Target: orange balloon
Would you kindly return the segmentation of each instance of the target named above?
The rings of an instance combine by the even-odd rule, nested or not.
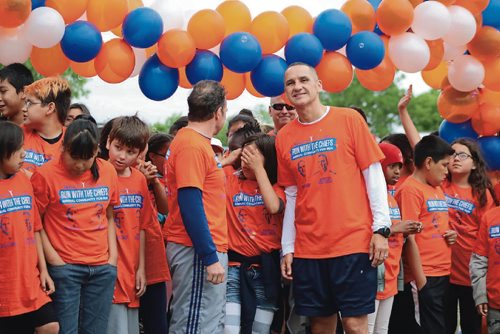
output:
[[[446,6],[449,6],[455,3],[456,0],[435,0],[439,2],[440,2]]]
[[[135,9],[140,7],[144,7],[142,0],[127,0],[128,6],[128,13]],[[123,37],[122,30],[122,24],[121,24],[116,27],[112,29],[111,30],[112,33],[118,37],[122,38]]]
[[[28,18],[31,12],[31,0],[0,0],[0,27],[13,28],[18,26],[25,22]]]
[[[390,87],[393,82],[396,71],[395,67],[392,63],[389,56],[387,54],[381,63],[376,67],[372,69],[368,70],[361,70],[356,68],[355,72],[358,79],[361,85],[367,89],[373,91],[381,91],[386,89]]]
[[[131,74],[135,66],[135,56],[131,47],[122,39],[115,38],[103,44],[102,48],[96,58],[94,63],[96,71],[100,78],[105,81],[111,83],[117,83],[126,80]]]
[[[352,32],[353,34],[364,30],[373,31],[376,23],[375,16],[375,11],[372,5],[366,0],[347,0],[341,8],[341,11],[345,13],[350,19],[352,23]]]
[[[492,104],[485,103],[480,105],[479,109],[472,115],[472,126],[475,131],[479,134],[485,136],[490,136],[494,135],[500,131],[500,106]]]
[[[412,5],[414,8],[423,2],[423,0],[409,0]]]
[[[30,57],[32,65],[37,72],[46,77],[60,75],[66,71],[70,64],[70,60],[66,57],[62,51],[60,44],[58,44],[50,48],[38,48],[33,46],[32,52]]]
[[[281,11],[281,13],[287,20],[289,26],[290,32],[290,37],[303,32],[312,33],[312,29],[314,21],[312,17],[309,12],[305,9],[299,6],[290,6]]]
[[[456,0],[454,4],[460,6],[461,6],[467,9],[474,15],[480,14],[488,5],[490,0]]]
[[[263,54],[271,54],[279,50],[284,46],[288,39],[290,31],[287,19],[280,13],[272,11],[266,11],[255,17],[251,24],[251,28],[250,32],[255,36],[261,45]]]
[[[447,62],[441,62],[437,67],[431,70],[426,71],[422,71],[421,74],[422,78],[426,84],[435,89],[441,89],[443,84],[443,79],[444,81],[446,77],[447,79],[448,67]]]
[[[245,89],[245,78],[244,74],[236,73],[231,71],[224,67],[223,72],[223,77],[220,83],[225,88],[226,92],[226,97],[229,101],[235,99],[241,95]]]
[[[376,12],[376,19],[380,29],[387,35],[396,35],[407,31],[410,27],[412,23],[414,14],[412,4],[407,0],[382,0]]]
[[[85,12],[87,8],[88,2],[90,0],[70,0],[72,1],[64,0],[46,0],[45,6],[53,8],[59,12],[62,16],[66,24],[72,23],[82,16]]]
[[[80,76],[88,78],[93,77],[97,75],[97,73],[95,69],[94,62],[95,58],[90,61],[82,63],[71,61],[70,62],[70,66],[73,71]]]
[[[189,21],[187,29],[189,33],[193,38],[198,49],[209,49],[214,47],[220,43],[224,37],[225,31],[225,22],[223,16],[216,11],[209,9],[205,9],[199,11],[193,15]]]
[[[195,55],[196,49],[195,41],[188,32],[178,29],[171,29],[164,33],[158,42],[158,56],[161,62],[167,66],[174,68],[177,68],[185,66],[191,62]]]
[[[463,92],[455,90],[453,87],[449,86],[442,91],[439,96],[437,102],[438,111],[443,118],[453,123],[461,123],[467,121],[472,117],[473,113],[477,111],[479,107],[479,91],[475,90],[470,92]]]
[[[434,69],[440,65],[443,60],[444,52],[444,44],[442,39],[438,39],[432,41],[426,40],[427,45],[428,44],[430,52],[430,58],[429,62],[425,68],[424,67],[424,71],[428,71]]]
[[[104,1],[100,0],[89,0],[88,6],[86,12],[88,21],[96,25],[97,28],[101,31],[108,31],[120,25],[128,13],[128,4],[127,0],[108,0]]]
[[[468,45],[468,50],[476,59],[482,60],[493,59],[500,56],[500,31],[492,27],[488,26],[483,26],[485,27],[480,28],[473,39]]]
[[[483,81],[483,85],[487,88],[496,91],[500,91],[500,57],[483,62],[484,67],[485,71],[485,77]]]
[[[252,95],[256,97],[265,97],[257,91],[253,85],[251,81],[250,72],[246,72],[248,73],[244,73],[245,79],[245,87],[248,92]]]
[[[193,87],[187,78],[185,71],[185,67],[183,67],[178,69],[179,71],[179,86],[183,88],[189,89]]]
[[[156,52],[157,54],[158,48],[158,44],[154,44],[154,45],[148,48],[146,48],[146,55],[148,58],[155,54]]]
[[[225,24],[225,36],[226,36],[232,33],[242,31],[249,32],[251,23],[251,14],[249,9],[243,2],[235,0],[228,0],[220,4],[215,10],[223,17]]]
[[[486,103],[500,106],[500,91],[494,91],[486,88],[482,88],[481,90],[480,88],[480,103]]]
[[[346,89],[351,84],[353,77],[353,70],[352,65],[346,57],[337,52],[326,52],[321,61],[317,66],[316,69],[319,79],[322,81],[323,89],[331,93],[340,92]]]

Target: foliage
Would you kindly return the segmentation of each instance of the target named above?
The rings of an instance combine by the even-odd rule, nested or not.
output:
[[[169,116],[166,120],[162,122],[158,122],[154,123],[151,127],[151,131],[153,132],[157,132],[168,133],[170,128],[175,121],[183,115],[179,112],[176,112],[169,115]]]

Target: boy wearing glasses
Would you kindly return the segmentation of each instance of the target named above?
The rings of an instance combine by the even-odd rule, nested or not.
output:
[[[284,100],[282,96],[277,96],[270,99],[269,113],[273,120],[274,126],[274,130],[270,131],[267,135],[276,136],[279,131],[287,124],[292,121],[297,117],[297,113],[294,106],[287,104]]]
[[[18,63],[14,63],[5,67],[0,70],[0,119],[8,120],[19,125],[23,125],[23,112],[22,112],[24,100],[24,87],[32,83],[33,83],[33,76],[29,69],[22,64]]]
[[[48,77],[36,81],[24,89],[25,95],[23,111],[24,119],[24,129],[25,135],[24,148],[26,155],[23,167],[29,171],[34,172],[36,168],[41,166],[59,155],[61,150],[62,138],[64,134],[64,124],[70,103],[71,93],[70,87],[67,81],[58,77]]]

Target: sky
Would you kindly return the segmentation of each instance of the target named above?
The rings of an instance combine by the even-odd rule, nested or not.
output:
[[[103,123],[112,118],[123,115],[132,115],[136,113],[145,121],[150,124],[163,121],[174,113],[180,113],[187,114],[187,97],[190,90],[179,87],[175,93],[169,99],[162,101],[154,101],[145,97],[140,90],[137,76],[118,84],[109,84],[96,77],[89,79],[86,88],[91,92],[87,97],[76,99],[72,102],[81,102],[86,104],[98,122]],[[182,0],[182,8],[179,1],[171,0],[143,0],[144,5],[157,9],[163,17],[166,28],[173,27],[186,27],[189,17],[198,10],[205,9],[215,9],[224,0]],[[345,0],[308,0],[307,2],[294,0],[275,0],[271,1],[257,0],[243,0],[252,13],[252,18],[265,11],[273,10],[278,12],[291,5],[298,5],[307,9],[312,16],[316,16],[324,10],[334,8],[340,9]],[[254,109],[259,105],[265,105],[269,104],[269,98],[257,98],[245,91],[237,100],[228,100],[228,110],[230,115],[236,113],[243,108]],[[430,89],[422,80],[419,73],[415,74],[406,74],[406,78],[402,83],[404,89],[412,83],[414,94],[418,95]],[[115,36],[107,32],[104,36],[105,41]]]

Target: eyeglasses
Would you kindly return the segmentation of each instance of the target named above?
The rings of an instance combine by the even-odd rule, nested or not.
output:
[[[473,158],[472,157],[471,155],[464,152],[460,152],[456,153],[456,152],[451,156],[454,160],[457,156],[459,161],[463,161],[469,158]]]
[[[25,100],[25,106],[27,110],[31,105],[39,104],[42,104],[42,102],[33,102],[29,100]]]
[[[283,110],[283,108],[286,108],[288,111],[295,110],[295,107],[284,103],[276,103],[270,106],[272,107],[272,108],[279,111]]]

